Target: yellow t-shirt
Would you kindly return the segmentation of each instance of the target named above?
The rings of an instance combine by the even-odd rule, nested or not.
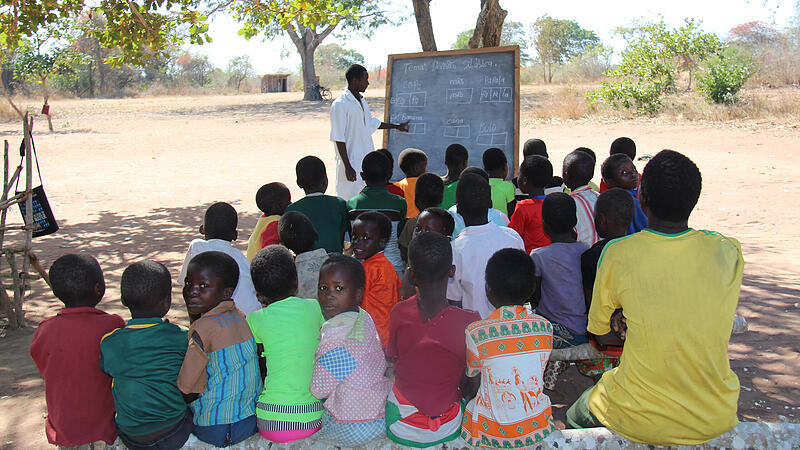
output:
[[[263,216],[259,219],[249,239],[246,254],[247,259],[251,262],[258,252],[267,245],[280,244],[277,231],[277,226],[281,216],[277,215]]]
[[[601,335],[610,333],[610,317],[615,309],[622,308],[627,321],[626,343],[619,367],[604,374],[590,394],[589,409],[605,426],[633,441],[657,445],[701,444],[737,426],[738,379],[729,366],[728,345],[742,280],[744,263],[739,242],[715,232],[690,229],[679,234],[669,235],[646,229],[641,232],[612,241],[605,247],[599,262],[587,327],[590,333]]]

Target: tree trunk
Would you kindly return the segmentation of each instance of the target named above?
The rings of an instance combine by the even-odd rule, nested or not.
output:
[[[546,62],[542,61],[542,72],[543,82],[546,83],[547,83],[547,74],[546,70],[547,66]]]
[[[499,0],[481,0],[481,11],[478,16],[474,32],[468,43],[468,48],[489,47],[495,47],[500,45],[501,36],[503,24],[508,12],[499,6]]]
[[[420,40],[423,51],[437,51],[437,48],[433,31],[429,5],[430,0],[412,0]]]
[[[44,101],[43,105],[43,109],[47,111],[45,115],[47,116],[49,131],[53,132],[54,130],[51,117],[49,110],[49,106],[48,102],[49,98],[49,95],[46,84],[47,82],[47,77],[42,77],[41,79],[43,99]]]
[[[304,90],[304,100],[320,100],[321,98],[318,87],[318,82],[314,65],[314,55],[315,51],[322,41],[336,28],[337,24],[330,25],[321,33],[317,33],[313,27],[301,25],[296,22],[293,27],[285,30],[295,45],[301,57],[301,61]]]

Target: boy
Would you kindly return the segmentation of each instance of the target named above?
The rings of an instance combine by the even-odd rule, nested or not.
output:
[[[536,138],[526,140],[523,146],[522,155],[523,160],[527,157],[533,155],[539,155],[549,160],[549,155],[544,141]],[[544,190],[544,195],[554,192],[562,192],[564,187],[561,177],[553,175]],[[514,177],[511,182],[515,185],[515,202],[519,202],[528,199],[528,195],[522,192],[519,186],[518,178]]]
[[[656,445],[693,445],[703,443],[736,427],[739,381],[730,367],[728,343],[739,296],[744,263],[739,242],[715,232],[689,229],[688,220],[701,192],[701,176],[696,164],[680,153],[665,149],[653,157],[644,169],[640,199],[650,225],[645,231],[610,242],[605,248],[599,265],[589,316],[588,332],[595,334],[599,343],[621,342],[612,334],[610,318],[620,308],[628,321],[624,336],[625,348],[619,367],[605,374],[597,384],[583,393],[567,412],[567,424],[572,427],[604,426],[633,441]]]
[[[289,190],[284,184],[277,182],[273,182],[263,186],[257,191],[256,198],[256,204],[263,214],[259,219],[249,239],[246,253],[248,261],[252,261],[257,252],[268,245],[279,244],[279,239],[277,229],[278,222],[281,216],[291,202],[291,195]]]
[[[296,165],[297,185],[304,190],[306,196],[288,206],[285,211],[296,211],[305,215],[311,222],[318,235],[314,243],[314,248],[323,248],[329,253],[341,253],[345,234],[350,228],[350,223],[348,219],[348,210],[346,202],[341,198],[324,194],[328,186],[328,181],[325,164],[315,156],[307,156],[300,159]]]
[[[490,207],[488,211],[488,220],[496,224],[501,227],[507,227],[509,223],[508,216],[499,210]],[[458,211],[458,204],[448,209],[448,211],[453,217],[455,224],[453,235],[457,237],[466,226],[463,218]],[[489,174],[481,168],[472,166],[467,168],[462,172],[462,176],[472,173],[480,176],[488,182],[490,181]]]
[[[258,296],[264,308],[249,315],[247,321],[258,347],[262,374],[264,378],[264,389],[258,398],[256,410],[260,435],[270,441],[281,443],[291,442],[311,436],[319,430],[323,411],[322,405],[309,391],[313,371],[315,350],[319,341],[319,331],[324,321],[318,301],[311,299],[302,299],[295,296],[298,280],[293,258],[289,250],[280,245],[271,245],[260,251],[251,263],[251,273]]]
[[[106,292],[102,269],[94,258],[86,254],[68,254],[58,258],[51,266],[49,276],[54,295],[64,303],[64,308],[56,315],[45,320],[37,327],[30,345],[30,353],[44,381],[47,407],[46,433],[49,443],[63,447],[79,446],[103,441],[112,446],[117,436],[114,421],[114,405],[111,390],[111,379],[96,365],[100,355],[100,339],[107,333],[124,326],[124,321],[117,315],[111,315],[95,308]]]
[[[467,361],[467,376],[480,378],[481,383],[476,398],[470,400],[465,409],[461,436],[473,447],[515,448],[532,447],[555,430],[549,396],[543,393],[542,381],[544,369],[552,349],[552,332],[550,323],[525,306],[534,290],[534,263],[524,251],[513,249],[501,249],[489,259],[486,269],[486,290],[490,303],[496,308],[487,319],[472,323],[466,329]]]
[[[237,262],[239,270],[239,281],[232,297],[237,308],[246,315],[262,307],[256,297],[255,292],[249,272],[250,268],[249,260],[237,249],[231,244],[239,237],[236,230],[238,223],[238,216],[236,211],[229,203],[219,202],[210,206],[205,213],[203,223],[200,227],[199,231],[205,239],[196,239],[191,242],[183,263],[178,279],[181,283],[185,283],[189,261],[198,254],[209,251],[218,251],[229,255]],[[197,318],[189,317],[193,320]]]
[[[392,265],[384,254],[384,249],[388,240],[388,236],[391,231],[391,222],[385,215],[376,211],[368,211],[359,215],[353,225],[353,231],[352,244],[355,258],[362,262],[366,273],[366,278],[362,308],[369,313],[374,322],[381,340],[382,347],[386,347],[389,331],[389,318],[391,310],[400,299],[400,280]]]
[[[187,331],[163,318],[171,306],[171,278],[166,267],[154,261],[143,261],[132,264],[126,268],[121,277],[120,286],[122,302],[130,311],[132,319],[127,322],[126,326],[106,334],[101,341],[100,368],[112,378],[112,390],[116,412],[115,418],[119,437],[128,449],[134,450],[158,449],[178,449],[187,441],[192,429],[192,416],[177,385],[177,378],[187,350]]]
[[[494,309],[489,302],[485,290],[485,271],[488,260],[497,250],[504,248],[513,248],[524,249],[524,242],[517,232],[510,228],[499,226],[488,220],[488,211],[491,204],[491,193],[488,181],[477,174],[462,175],[458,189],[458,209],[467,226],[453,241],[453,261],[456,267],[455,272],[447,287],[447,299],[460,303],[464,309],[479,313],[481,318],[487,318]]]
[[[576,203],[577,223],[575,230],[577,234],[577,240],[591,246],[599,240],[594,223],[594,208],[599,194],[590,187],[589,183],[594,172],[595,163],[589,154],[576,150],[567,155],[564,160],[562,168],[562,175],[564,183],[570,191],[570,195]]]
[[[510,182],[506,181],[509,169],[506,155],[500,148],[489,148],[482,155],[484,170],[488,173],[492,196],[492,207],[502,212],[508,216],[513,211],[514,203],[514,185]]]
[[[394,157],[388,149],[382,148],[375,150],[385,156],[386,156],[390,163],[390,167],[387,173],[386,179],[389,180],[393,177]],[[386,187],[389,193],[403,197],[404,197],[404,190],[396,185],[392,183],[387,181]]]
[[[387,358],[394,359],[395,383],[386,402],[386,421],[388,438],[400,444],[415,447],[429,447],[456,439],[460,433],[462,418],[460,385],[466,366],[466,347],[464,336],[467,325],[481,318],[478,314],[450,306],[446,297],[448,279],[454,275],[453,254],[449,239],[439,233],[423,233],[412,240],[409,250],[409,280],[416,285],[419,294],[401,302],[392,310],[389,343],[386,353]],[[470,176],[461,179],[459,190],[463,188],[465,183]],[[486,209],[490,202],[487,182]]]
[[[445,164],[447,168],[447,172],[444,178],[444,190],[442,203],[438,207],[447,210],[456,204],[456,190],[461,173],[468,167],[468,163],[469,155],[467,150],[462,144],[451,144],[446,148],[445,157]]]
[[[636,144],[631,138],[625,137],[621,137],[614,140],[611,145],[609,155],[619,154],[621,153],[626,155],[633,161],[635,161],[636,155]],[[600,189],[600,193],[604,192],[610,188],[602,178],[601,180]],[[641,180],[641,175],[638,179]]]
[[[416,207],[418,211],[423,211],[428,208],[435,207],[442,203],[444,185],[442,178],[435,174],[431,173],[424,173],[417,179],[414,199]],[[413,234],[418,215],[407,220],[398,238],[398,243],[403,261],[407,262],[407,249]]]
[[[510,221],[509,227],[517,231],[525,243],[525,251],[529,253],[533,249],[550,245],[550,239],[544,231],[542,223],[542,204],[545,198],[545,187],[552,178],[553,167],[547,158],[538,155],[526,156],[520,167],[519,187],[529,198],[518,202]]]
[[[589,148],[585,147],[579,147],[574,150],[574,152],[582,152],[586,154],[591,158],[593,163],[593,168],[596,164],[596,160],[597,160],[595,152]],[[599,188],[591,179],[594,174],[593,172],[587,184],[594,191],[599,193]],[[565,187],[564,192],[569,193],[569,188]]]
[[[636,168],[631,159],[626,155],[621,153],[612,155],[604,161],[601,167],[601,175],[606,182],[609,188],[618,187],[624,189],[633,197],[635,209],[634,217],[628,229],[628,234],[632,234],[640,231],[648,226],[648,222],[647,217],[640,206],[638,195],[639,176]]]
[[[454,229],[455,223],[452,215],[446,210],[436,207],[431,207],[423,210],[417,218],[411,238],[412,240],[420,234],[426,232],[434,232],[442,234],[451,239]],[[407,299],[415,294],[415,288],[405,275],[401,276],[401,299]]]
[[[230,256],[222,252],[210,251],[196,255],[189,261],[183,295],[190,317],[200,317],[191,323],[188,334],[189,344],[176,382],[184,396],[193,398],[190,407],[194,415],[192,433],[200,440],[218,447],[227,447],[243,441],[258,432],[255,411],[256,400],[261,389],[261,381],[255,341],[243,314],[231,299],[240,276],[238,263]]]
[[[407,218],[416,217],[420,211],[415,204],[415,187],[418,177],[426,172],[427,164],[427,156],[423,151],[413,148],[407,148],[400,153],[398,159],[399,166],[406,176],[405,178],[395,183],[395,185],[403,189],[404,195],[407,205]]]
[[[298,278],[298,287],[296,297],[316,299],[320,268],[329,255],[324,248],[315,248],[317,234],[310,220],[300,212],[294,211],[289,211],[282,216],[279,222],[279,232],[280,242],[295,254],[295,262]]]

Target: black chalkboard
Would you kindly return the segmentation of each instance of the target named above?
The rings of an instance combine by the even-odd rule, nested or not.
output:
[[[487,148],[498,147],[505,152],[509,162],[509,174],[514,174],[518,167],[519,121],[519,48],[514,46],[476,49],[389,55],[386,95],[385,121],[395,123],[410,121],[408,133],[392,130],[384,133],[384,147],[391,151],[396,160],[401,151],[410,147],[421,149],[428,155],[428,171],[444,175],[446,171],[444,157],[446,146],[458,142],[468,148],[471,165],[482,167],[482,154]],[[392,180],[405,178],[396,164]]]

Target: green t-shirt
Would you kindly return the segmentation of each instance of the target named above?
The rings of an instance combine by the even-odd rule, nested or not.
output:
[[[258,419],[276,422],[310,423],[321,419],[323,408],[321,403],[310,392],[316,349],[319,342],[320,329],[324,321],[318,300],[289,297],[249,314],[246,319],[257,343],[263,345],[264,350],[262,356],[266,359],[267,375],[264,381],[264,389],[258,399],[256,414]]]
[[[310,194],[288,206],[285,211],[296,211],[304,214],[312,223],[318,235],[314,248],[323,248],[329,253],[342,253],[343,234],[349,229],[348,210],[347,203],[342,199],[338,197],[319,194]]]
[[[492,208],[496,209],[508,215],[508,203],[513,202],[515,197],[515,188],[513,184],[500,178],[490,178],[489,183],[491,188]]]
[[[389,193],[386,187],[365,187],[361,193],[347,201],[347,205],[350,210],[381,210],[379,209],[394,210],[400,212],[401,220],[406,218],[407,210],[407,204],[405,198]]]
[[[440,208],[447,210],[448,209],[456,204],[456,193],[458,182],[457,180],[444,186],[443,199],[442,203],[440,204]]]

